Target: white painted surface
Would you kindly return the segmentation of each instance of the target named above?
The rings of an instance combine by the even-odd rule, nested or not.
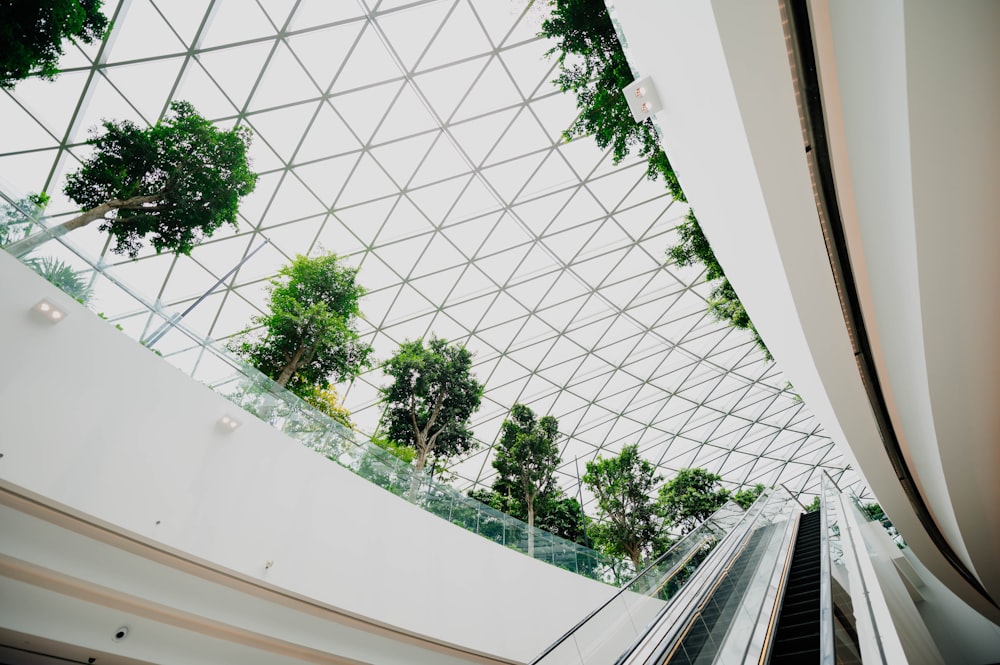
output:
[[[851,248],[876,349],[894,357],[879,357],[890,404],[925,496],[955,550],[969,561],[988,589],[999,598],[1000,486],[994,479],[1000,464],[1000,352],[994,340],[1000,323],[998,236],[993,190],[981,174],[997,173],[1000,162],[1000,93],[997,3],[982,2],[956,7],[925,2],[905,3],[899,25],[900,3],[877,3],[887,25],[837,27],[848,51],[857,38],[871,40],[856,52],[854,66],[870,70],[859,84],[884,86],[877,94],[856,101],[871,124],[896,122],[891,131],[867,131],[862,137],[846,113],[832,119],[856,144],[833,137],[835,167],[852,175],[837,186],[862,231],[848,229],[858,241]],[[777,3],[718,0],[706,2],[614,0],[639,75],[653,78],[665,109],[656,115],[665,133],[663,144],[710,243],[766,343],[799,394],[862,474],[901,533],[930,570],[978,610],[1000,622],[1000,612],[972,590],[941,555],[917,519],[885,453],[853,355],[819,226]],[[873,11],[869,2],[834,2],[844,13]],[[880,40],[889,53],[905,47],[905,63],[881,58]],[[816,42],[831,53],[838,42],[826,32]],[[958,217],[952,213],[950,190],[964,197]],[[838,70],[835,58],[820,72],[825,78]],[[934,33],[942,21],[949,39]],[[864,105],[885,105],[878,113]],[[916,111],[915,94],[925,105]]]
[[[924,583],[920,591],[925,600],[916,605],[918,610],[947,663],[1000,663],[1000,627],[985,618],[965,603],[933,576],[913,554],[909,549],[902,553]]]
[[[410,633],[484,653],[519,660],[529,660],[612,592],[611,588],[530,559],[436,518],[298,445],[249,415],[237,431],[223,434],[215,427],[218,419],[235,408],[85,310],[0,251],[0,282],[19,286],[0,290],[0,337],[7,352],[0,382],[0,411],[4,420],[0,479],[129,534],[229,572]],[[59,325],[40,324],[27,313],[43,295],[63,305],[71,315]]]
[[[880,599],[884,603],[900,647],[905,654],[906,662],[912,665],[935,665],[945,661],[915,605],[892,561],[894,557],[901,556],[896,545],[878,522],[863,522],[859,521],[858,537],[865,542],[859,554],[870,562],[873,581],[877,583]],[[895,659],[889,658],[888,663],[895,663]]]

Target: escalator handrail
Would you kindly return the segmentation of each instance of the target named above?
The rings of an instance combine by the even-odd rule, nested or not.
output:
[[[765,513],[766,504],[755,519],[748,527],[735,548],[721,565],[717,566],[718,572],[711,581],[697,595],[690,604],[691,609],[684,616],[683,620],[676,623],[680,628],[675,628],[665,636],[649,660],[656,662],[668,662],[674,654],[693,624],[715,592],[728,575],[732,566],[744,552],[753,534],[768,523],[774,523],[775,514],[769,515]],[[782,504],[774,505],[786,505],[795,497],[785,490],[787,496]],[[784,537],[787,541],[787,532]]]
[[[767,626],[764,633],[764,641],[758,661],[758,665],[763,665],[770,661],[771,652],[774,646],[774,639],[782,611],[784,607],[784,602],[795,552],[795,546],[801,524],[802,512],[794,522],[794,526],[789,529],[785,552],[785,560],[781,570],[771,611]]]
[[[711,559],[704,562],[696,575],[688,584],[696,583],[681,592],[685,596],[677,596],[676,600],[680,605],[673,603],[668,604],[617,660],[616,665],[627,662],[663,622],[669,612],[676,611],[680,616],[671,624],[675,627],[660,639],[660,644],[672,645],[679,640],[681,629],[675,626],[687,627],[705,600],[723,577],[727,568],[738,556],[752,535],[759,520],[766,515],[765,510],[779,492],[770,490],[759,498],[745,514],[752,517],[743,521],[728,534],[722,543],[712,552]],[[782,503],[789,501],[791,495],[786,492],[787,496]],[[770,520],[773,516],[768,514],[765,519]],[[662,652],[661,648],[657,647],[657,652]]]
[[[669,556],[677,551],[682,545],[687,546],[695,539],[699,538],[703,540],[707,539],[704,533],[710,526],[715,525],[715,517],[724,511],[732,511],[733,502],[728,503],[690,532],[644,568],[603,603],[597,607],[550,645],[531,661],[528,665],[537,665],[547,656],[575,633],[595,616],[633,587],[635,583]],[[747,509],[736,524],[730,529],[730,533],[736,531],[751,512]],[[691,557],[686,557],[682,562],[671,569],[668,580],[673,577]],[[697,551],[697,546],[692,551]]]
[[[821,490],[820,499],[820,665],[835,665],[835,645],[833,625],[832,576],[832,566],[829,541],[828,500],[826,493]]]

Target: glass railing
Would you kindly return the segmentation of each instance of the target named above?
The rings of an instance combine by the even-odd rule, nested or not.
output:
[[[778,550],[789,547],[792,531],[788,517],[799,507],[793,498],[782,489],[765,491],[747,512],[745,519],[716,549],[691,581],[650,628],[618,662],[624,663],[667,662],[757,662],[769,623],[765,618],[776,599],[784,557],[778,556]]]
[[[614,596],[587,616],[568,632],[532,661],[531,665],[551,665],[612,663],[646,631],[719,543],[742,522],[747,514],[736,504],[728,503],[711,517],[689,533],[627,584]]]
[[[65,265],[90,296],[90,308],[99,313],[104,306],[123,313],[108,321],[168,362],[245,410],[301,443],[385,489],[454,524],[522,553],[528,553],[528,524],[496,510],[421,472],[414,480],[414,467],[374,444],[368,436],[343,426],[239,359],[222,346],[186,327],[178,315],[150,302],[65,236],[51,239],[20,260],[38,271],[38,256],[56,260]],[[534,533],[534,558],[590,578],[613,584],[632,575],[628,566],[601,553],[535,528]],[[0,243],[21,237],[27,229],[44,233],[45,221],[34,207],[4,195],[0,201],[8,210],[0,219]],[[73,297],[81,300],[81,293],[64,288]],[[155,338],[155,347],[145,341]],[[411,485],[418,490],[411,497]]]

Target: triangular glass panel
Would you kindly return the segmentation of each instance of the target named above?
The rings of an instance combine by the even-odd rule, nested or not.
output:
[[[379,16],[378,23],[400,59],[406,71],[412,72],[426,49],[436,38],[436,34],[449,13],[455,7],[455,3],[428,3],[407,8],[400,11],[387,12]]]
[[[427,154],[409,186],[417,187],[447,179],[460,175],[470,173],[470,168],[455,149],[450,140],[443,134],[438,134],[438,139]]]
[[[276,46],[248,105],[251,110],[269,109],[299,102],[318,100],[322,92],[295,58],[285,43],[281,41]],[[290,125],[288,129],[300,135],[300,128],[308,125]],[[307,104],[314,113],[316,108],[315,104]]]
[[[420,60],[417,66],[417,70],[425,70],[486,53],[493,49],[467,2],[458,2],[440,31],[436,36],[425,54]]]
[[[355,21],[346,24],[289,35],[286,39],[286,44],[305,69],[322,92],[328,91],[336,74],[344,65],[346,57],[358,38],[361,30],[366,24],[362,21]],[[343,4],[324,2],[324,5],[333,6]]]
[[[109,39],[104,52],[104,61],[109,64],[146,59],[152,57],[162,57],[163,54],[174,53],[180,54],[186,51],[186,47],[157,11],[150,5],[149,0],[136,0],[125,5],[116,18],[113,33],[113,38]],[[150,78],[161,81],[165,79]]]
[[[212,4],[213,10],[206,26],[202,31],[199,46],[203,48],[248,41],[275,35],[276,30],[267,16],[256,3],[248,4],[240,0],[215,0]]]
[[[331,88],[333,92],[341,92],[367,88],[389,80],[401,80],[403,75],[372,27],[366,23],[344,66],[337,75]]]
[[[405,187],[414,176],[414,172],[427,153],[433,142],[440,136],[439,132],[427,132],[417,136],[391,141],[372,148],[371,153],[374,159],[382,166],[397,185],[401,188]]]
[[[350,154],[342,156],[313,162],[306,164],[301,164],[293,168],[291,177],[297,176],[309,189],[312,194],[326,206],[330,207],[344,188],[358,159],[358,154]]]
[[[153,0],[152,4],[165,19],[181,41],[186,45],[192,44],[205,17],[205,13],[210,9],[211,3],[206,0],[192,0],[183,4],[164,0]]]
[[[503,133],[510,124],[519,109],[509,108],[464,121],[451,124],[449,130],[459,143],[473,164],[481,165],[487,157],[488,153],[492,150]]]
[[[174,99],[190,101],[202,115],[209,119],[218,119],[224,117],[231,117],[237,113],[237,109],[230,100],[209,76],[198,59],[191,59],[186,65],[174,95]]]
[[[509,76],[495,56],[488,63],[469,94],[454,113],[454,120],[459,121],[489,113],[511,106],[512,102],[520,99],[520,95]]]
[[[258,80],[258,76],[272,49],[274,42],[257,42],[231,48],[200,52],[196,57],[211,77],[237,109],[244,109],[251,91]]]

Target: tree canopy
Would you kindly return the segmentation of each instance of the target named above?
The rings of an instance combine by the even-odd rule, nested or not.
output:
[[[88,44],[101,39],[108,25],[107,18],[100,12],[102,0],[48,0],[44,2],[30,2],[7,0],[0,4],[0,88],[11,89],[16,82],[35,74],[50,81],[58,71],[58,60],[63,52],[63,42],[67,39],[77,39]]]
[[[100,230],[111,234],[115,242],[111,250],[134,258],[147,239],[157,252],[169,250],[187,254],[202,238],[210,236],[224,223],[236,227],[239,199],[254,190],[257,175],[250,170],[247,155],[251,132],[242,126],[224,132],[204,118],[187,102],[171,102],[171,113],[161,123],[144,128],[130,121],[103,121],[103,132],[95,132],[88,142],[94,151],[78,170],[67,177],[64,193],[85,211],[48,232],[31,236],[7,247],[10,252],[20,257],[48,239],[101,219]]]
[[[709,295],[709,311],[716,320],[725,322],[732,326],[749,331],[757,344],[769,361],[773,358],[756,329],[714,253],[693,212],[689,210],[684,220],[676,228],[678,243],[668,248],[667,252],[677,265],[690,266],[699,263],[706,268],[706,281],[714,282],[713,288]]]
[[[315,395],[317,391],[327,389],[330,381],[342,381],[355,377],[367,364],[372,348],[361,340],[355,324],[360,313],[359,300],[366,291],[355,281],[357,269],[343,265],[341,258],[332,253],[312,258],[298,255],[290,265],[282,268],[270,287],[269,312],[254,319],[260,330],[245,332],[230,348],[280,385],[305,398]]]
[[[92,287],[81,272],[76,270],[69,264],[53,257],[32,257],[24,262],[27,266],[68,295],[84,305],[88,305],[93,295]]]
[[[549,53],[558,53],[559,76],[554,82],[562,92],[575,92],[580,113],[564,134],[565,140],[592,135],[601,149],[611,148],[615,163],[621,162],[634,148],[648,163],[647,175],[652,179],[662,174],[673,196],[680,200],[685,200],[667,156],[660,147],[658,137],[651,120],[636,124],[621,90],[633,80],[632,73],[603,0],[555,0],[550,18],[542,23],[541,35],[557,40],[556,45]]]
[[[655,474],[655,466],[640,456],[637,445],[628,445],[623,448],[619,455],[609,458],[598,457],[595,461],[588,462],[582,480],[598,501],[598,521],[591,527],[594,539],[609,555],[629,557],[635,567],[636,571],[640,570],[644,559],[654,551],[661,534],[661,528],[652,494],[654,486],[662,479]]]
[[[397,351],[382,367],[391,382],[380,390],[385,409],[380,426],[382,436],[400,444],[414,448],[417,453],[414,480],[410,494],[411,501],[415,496],[419,473],[423,471],[429,457],[448,458],[473,448],[476,444],[468,425],[469,418],[479,407],[484,387],[472,375],[472,354],[462,346],[448,344],[445,340],[433,337],[425,344],[423,339],[403,342]]]
[[[634,78],[603,0],[554,0],[551,17],[542,24],[541,35],[557,40],[556,45],[549,53],[558,53],[559,76],[553,81],[562,92],[574,92],[580,113],[563,135],[566,140],[591,134],[601,149],[611,148],[614,161],[619,162],[633,151],[647,160],[647,175],[652,178],[662,175],[673,198],[679,201],[687,200],[666,154],[660,146],[659,136],[651,119],[636,123],[621,92]],[[718,280],[709,297],[709,310],[714,318],[750,332],[769,360],[770,354],[750,320],[735,290],[724,274],[692,211],[678,228],[679,242],[667,249],[667,254],[683,267],[698,261],[706,267],[708,280]]]
[[[344,405],[340,396],[334,385],[328,384],[324,386],[315,386],[301,397],[309,404],[348,430],[354,430],[355,426],[351,419],[351,415],[349,411]]]
[[[735,493],[730,497],[732,501],[739,505],[745,510],[749,508],[766,488],[765,485],[759,483],[750,488],[741,490]]]
[[[685,534],[709,517],[729,499],[730,492],[721,486],[721,477],[701,468],[688,468],[680,470],[676,476],[660,487],[658,499],[659,509],[666,524]]]
[[[502,425],[500,439],[495,449],[494,467],[498,473],[498,482],[510,488],[511,495],[524,505],[528,526],[528,555],[534,556],[534,542],[532,529],[535,525],[536,500],[555,490],[555,471],[560,461],[557,440],[559,436],[557,419],[547,415],[538,419],[530,408],[522,404],[515,404]]]

